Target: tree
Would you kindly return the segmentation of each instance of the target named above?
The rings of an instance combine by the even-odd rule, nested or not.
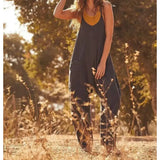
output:
[[[18,35],[16,34],[11,34],[9,35],[4,35],[4,78],[4,93],[8,93],[7,90],[8,87],[10,87],[10,90],[9,94],[14,94],[16,98],[21,98],[24,96],[26,97],[28,101],[31,100],[32,100],[34,108],[35,114],[34,112],[34,117],[36,117],[37,105],[37,99],[34,88],[34,83],[31,82],[29,77],[23,66],[25,54],[24,44],[24,39]],[[21,84],[18,80],[17,82],[17,76],[23,77],[23,81]],[[23,85],[23,82],[25,82],[25,85]]]
[[[150,87],[150,91],[152,99],[152,109],[155,115],[156,115],[156,64],[156,1],[149,1],[145,0],[141,1],[136,0],[128,1],[122,1],[120,2],[116,0],[112,0],[113,7],[115,15],[115,31],[113,43],[112,51],[115,56],[114,57],[115,62],[119,63],[123,58],[123,54],[122,56],[124,43],[128,43],[128,44],[132,51],[127,54],[132,54],[136,51],[139,51],[140,53],[138,57],[138,61],[140,66],[140,70],[142,74],[145,74],[145,78],[146,77]],[[122,72],[124,67],[124,63],[118,67],[117,68],[118,73],[123,73],[118,75],[121,77],[126,77],[124,72]]]

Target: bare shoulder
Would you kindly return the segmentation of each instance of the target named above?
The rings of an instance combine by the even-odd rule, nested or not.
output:
[[[114,19],[113,13],[112,6],[111,2],[107,1],[108,0],[103,0],[103,8],[102,12],[103,10],[103,15],[105,23],[112,23]]]
[[[112,11],[112,6],[111,2],[107,1],[108,0],[103,0],[103,3],[104,15],[107,14],[111,13]]]
[[[106,0],[103,1],[104,9],[108,9],[113,7],[112,6],[111,2],[110,2]]]

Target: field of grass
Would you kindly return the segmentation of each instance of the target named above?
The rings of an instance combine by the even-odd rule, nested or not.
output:
[[[97,155],[91,155],[85,152],[80,148],[76,138],[76,136],[70,135],[45,135],[41,136],[37,135],[38,136],[33,136],[20,138],[16,138],[4,139],[4,160],[156,160],[156,152],[157,152],[156,148],[157,146],[156,137],[118,137],[117,142],[117,148],[121,150],[121,154],[120,156],[116,156],[112,154],[106,157],[103,152],[104,150],[102,146],[100,144],[100,138],[98,135],[94,135],[94,139],[93,150],[96,154]]]

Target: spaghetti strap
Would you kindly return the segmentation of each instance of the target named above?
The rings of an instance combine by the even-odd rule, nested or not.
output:
[[[103,6],[100,6],[100,10],[102,19],[103,19]]]

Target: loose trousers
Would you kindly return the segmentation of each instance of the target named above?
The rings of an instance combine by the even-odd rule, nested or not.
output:
[[[116,135],[114,134],[117,127],[117,119],[115,118],[117,115],[118,110],[120,105],[120,96],[121,94],[116,74],[110,74],[106,72],[104,76],[100,79],[93,81],[96,82],[91,84],[84,81],[82,79],[81,72],[83,68],[78,67],[78,62],[74,64],[73,64],[69,74],[70,74],[70,78],[71,102],[72,120],[79,143],[82,148],[87,151],[88,150],[86,149],[91,147],[93,142],[93,133],[91,111],[91,107],[90,92],[94,89],[96,93],[97,93],[101,100],[101,107],[100,128],[101,140],[101,144],[106,145],[115,145],[115,137]],[[93,79],[94,73],[94,69],[92,69],[92,75],[88,75]],[[107,60],[110,61],[110,57]],[[91,87],[92,89],[89,88]]]

